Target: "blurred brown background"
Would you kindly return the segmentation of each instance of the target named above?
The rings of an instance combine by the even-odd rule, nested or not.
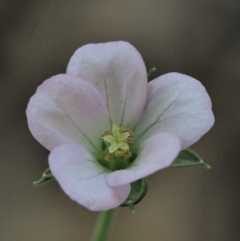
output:
[[[236,0],[194,0],[117,0],[96,1],[90,0],[0,0],[0,115],[1,119],[0,132],[0,173],[0,241],[70,241],[89,240],[97,215],[76,204],[67,197],[55,182],[34,189],[32,181],[38,179],[47,166],[48,152],[31,136],[26,123],[25,109],[30,97],[42,81],[55,74],[64,73],[69,59],[78,47],[91,42],[102,42],[116,40],[125,40],[131,42],[141,53],[148,68],[157,67],[155,77],[168,72],[175,71],[190,75],[202,81],[212,98],[216,120],[214,128],[192,148],[200,154],[204,160],[213,167],[210,171],[199,168],[162,170],[149,178],[149,194],[136,208],[137,213],[133,215],[127,208],[120,208],[109,240],[186,241],[239,241],[240,235],[239,223],[240,139],[240,107],[239,103],[240,79],[240,2]]]

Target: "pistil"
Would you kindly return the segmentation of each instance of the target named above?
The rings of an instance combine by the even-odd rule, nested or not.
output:
[[[132,154],[129,150],[129,145],[134,143],[133,138],[133,132],[125,127],[119,126],[115,124],[112,126],[112,130],[105,131],[100,138],[104,141],[108,148],[108,152],[104,159],[107,161],[111,160],[113,156],[118,157],[131,158]]]

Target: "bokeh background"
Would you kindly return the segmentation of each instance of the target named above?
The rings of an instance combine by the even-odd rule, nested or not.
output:
[[[29,99],[39,85],[47,78],[60,73],[64,73],[70,57],[77,48],[88,43],[122,40],[131,42],[141,53],[148,69],[157,67],[155,77],[168,72],[175,71],[190,75],[200,80],[206,87],[212,99],[216,122],[214,128],[191,148],[201,155],[204,160],[213,167],[210,171],[202,168],[168,169],[159,172],[149,177],[149,193],[137,207],[135,216],[126,208],[119,208],[110,239],[115,241],[128,240],[169,241],[239,241],[240,235],[239,189],[240,173],[240,107],[239,103],[240,79],[240,2],[236,0],[117,0],[94,1],[90,0],[0,0],[0,156],[0,241],[70,241],[89,240],[98,213],[88,211],[69,199],[54,181],[39,188],[33,187],[32,181],[38,179],[47,166],[48,153],[31,135],[27,127],[25,111]]]

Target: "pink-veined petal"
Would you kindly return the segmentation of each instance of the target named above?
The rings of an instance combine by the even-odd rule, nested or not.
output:
[[[106,176],[109,171],[99,164],[89,152],[84,148],[76,144],[64,144],[54,149],[50,154],[49,161],[50,169],[63,190],[70,198],[92,211],[98,211],[111,209],[116,207],[123,203],[129,194],[130,190],[130,184],[118,187],[110,187],[106,181]]]
[[[118,41],[120,42],[114,42],[95,44],[88,44],[78,49],[71,58],[66,73],[78,76],[88,81],[95,86],[104,97],[108,106],[112,123],[131,128],[136,124],[140,117],[146,101],[147,91],[147,74],[145,65],[140,54],[133,46],[126,42]]]
[[[179,138],[175,135],[170,133],[160,133],[153,136],[145,141],[140,148],[140,152],[136,159],[131,166],[127,169],[116,171],[107,175],[107,181],[110,186],[120,186],[125,184],[130,183],[147,176],[170,165],[179,153],[181,147]]]
[[[212,110],[212,106],[210,98],[203,85],[195,79],[186,75],[177,73],[170,73],[159,77],[149,83],[148,90],[148,100],[142,116],[134,132],[136,146],[140,145],[145,140],[156,133],[163,132],[169,132],[177,134],[181,141],[182,149],[185,149],[200,139],[212,126],[214,122],[214,118]]]
[[[88,82],[74,76],[61,74],[53,77],[47,80],[41,85],[38,88],[36,93],[32,96],[28,105],[27,112],[28,123],[30,130],[35,138],[45,147],[50,150],[64,143],[71,142],[80,144],[85,146],[93,153],[97,153],[101,148],[101,141],[100,137],[102,133],[110,128],[109,113],[105,102],[101,94]]]

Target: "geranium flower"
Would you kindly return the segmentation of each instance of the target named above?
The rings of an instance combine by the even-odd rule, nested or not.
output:
[[[66,73],[55,76],[47,80],[40,85],[28,104],[27,111],[28,125],[33,136],[46,148],[50,151],[49,162],[50,168],[54,176],[66,194],[72,199],[89,209],[95,211],[112,209],[123,203],[130,193],[130,183],[147,176],[170,165],[181,150],[188,147],[200,139],[212,126],[214,122],[214,118],[211,108],[211,101],[203,85],[195,79],[186,75],[175,73],[166,74],[155,79],[148,83],[146,67],[139,52],[129,43],[122,41],[96,44],[88,44],[78,49],[71,58]]]

